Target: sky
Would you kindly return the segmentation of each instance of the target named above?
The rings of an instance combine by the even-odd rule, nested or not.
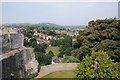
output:
[[[120,0],[0,0],[3,2],[118,2]]]
[[[118,2],[2,2],[2,23],[39,23],[46,22],[58,24],[63,25],[87,25],[87,24],[90,20],[94,20],[104,18],[111,18],[118,17]]]

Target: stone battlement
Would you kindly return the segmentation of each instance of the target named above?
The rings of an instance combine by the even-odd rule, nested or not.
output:
[[[10,78],[12,73],[13,74],[15,75],[12,77],[17,78],[26,78],[26,76],[32,73],[36,73],[38,70],[38,63],[36,59],[35,60],[35,56],[32,48],[28,48],[24,47],[23,48],[19,48],[19,49],[12,50],[4,54],[2,54],[1,58],[0,56],[1,60],[0,60],[2,63],[1,62],[2,66],[2,76],[3,80],[5,78]]]
[[[1,64],[0,69],[0,80],[6,78],[25,78],[29,75],[33,73],[37,73],[38,69],[38,63],[36,59],[35,60],[35,56],[33,48],[27,48],[23,46],[24,38],[23,34],[18,33],[17,34],[15,30],[15,32],[10,32],[10,30],[9,28],[7,32],[7,28],[3,29],[5,28],[1,28],[0,31],[1,29],[0,34],[0,66]]]
[[[19,48],[22,48],[23,47],[24,37],[22,34],[11,33],[13,34],[6,34],[0,35],[0,42],[1,40],[0,45],[0,53],[4,53],[11,50]]]
[[[11,28],[6,28],[3,26],[1,27],[0,28],[0,35],[9,34],[17,34],[19,29],[17,28],[13,28],[9,27]]]

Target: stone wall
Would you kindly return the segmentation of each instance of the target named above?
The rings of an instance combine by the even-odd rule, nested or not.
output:
[[[58,71],[71,70],[75,70],[77,68],[77,64],[79,63],[60,63],[58,64],[53,64],[45,66],[42,66],[38,75],[36,78],[41,78],[46,75],[52,72]]]
[[[14,49],[23,47],[24,36],[21,34],[10,34],[11,47],[11,49]]]
[[[21,34],[3,34],[5,35],[0,35],[0,41],[1,39],[0,46],[0,52],[4,53],[11,50],[12,49],[20,48],[23,47],[24,36]]]
[[[2,60],[2,78],[10,78],[11,74],[14,74],[14,78],[24,78],[31,73],[34,73],[38,71],[38,70],[37,66],[38,68],[38,63],[35,59],[35,54],[34,56],[33,50],[32,48],[28,48],[24,47],[25,48],[15,49],[17,50],[12,50],[7,53],[3,54],[2,58],[1,62]]]
[[[10,27],[9,28],[2,25],[1,27],[0,25],[0,35],[9,34],[17,34],[18,32],[18,28],[14,28]]]
[[[11,75],[15,78],[24,78],[28,75],[32,73],[34,73],[38,72],[38,63],[36,59],[35,60],[35,55],[33,49],[31,48],[27,48],[23,46],[24,38],[25,37],[21,34],[12,33],[10,34],[4,34],[0,35],[0,42],[1,40],[0,45],[0,64],[3,66],[0,66],[0,72],[2,72],[2,75],[0,74],[1,75],[0,78],[1,80],[1,76],[3,78],[10,78],[11,76]]]
[[[1,51],[0,52],[4,52],[10,50],[10,36],[9,38],[8,34],[4,34],[6,35],[0,35],[0,41],[1,39],[0,45],[0,49]]]

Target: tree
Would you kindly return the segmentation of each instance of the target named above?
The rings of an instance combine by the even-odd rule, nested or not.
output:
[[[38,41],[34,38],[32,38],[31,37],[30,42]]]
[[[79,59],[76,58],[72,56],[65,56],[64,54],[64,57],[62,61],[64,63],[79,63],[80,62]]]
[[[85,46],[82,47],[78,48],[80,49],[76,49],[72,50],[70,54],[72,55],[70,56],[73,56],[79,60],[81,61],[86,55],[91,55],[91,51],[89,47]]]
[[[31,42],[31,46],[34,48],[36,45],[37,47],[37,43],[38,42],[35,41]]]
[[[119,27],[120,20],[117,20],[115,17],[114,19],[110,18],[111,19],[99,19],[95,21],[90,21],[88,24],[87,28],[85,30],[81,31],[79,31],[79,34],[77,38],[77,42],[74,43],[73,46],[76,50],[78,47],[78,49],[80,48],[83,52],[87,53],[86,51],[88,50],[89,53],[89,49],[92,48],[96,51],[101,50],[105,51],[110,57],[110,59],[114,60],[116,62],[120,62],[120,50],[119,52],[120,48],[120,25]],[[85,50],[85,46],[87,46],[86,48]],[[82,46],[83,50],[81,48]]]
[[[75,49],[71,51],[71,56],[72,56],[80,60],[80,62],[83,58],[83,55],[81,54],[81,50],[79,49]]]
[[[24,39],[24,46],[30,46],[30,44],[27,39]]]
[[[34,48],[34,52],[40,52],[40,45],[36,45]]]
[[[51,51],[49,51],[46,55],[50,58],[52,58],[54,55],[55,54]]]
[[[86,56],[78,66],[76,70],[76,77],[79,78],[89,79],[94,78],[98,78],[96,79],[101,78],[118,78],[116,79],[120,78],[119,72],[120,72],[119,68],[120,64],[119,62],[115,62],[115,63],[111,61],[113,60],[109,59],[109,57],[106,53],[102,51],[97,51],[99,52],[92,51],[92,55],[90,56]],[[95,65],[95,61],[97,63],[96,68],[92,67]]]
[[[35,28],[32,27],[27,27],[25,31],[23,33],[26,37],[31,38],[32,38],[32,37],[34,33],[33,29]]]
[[[103,40],[99,43],[94,46],[94,50],[97,51],[99,50],[103,50],[109,55],[112,60],[116,61],[120,61],[120,50],[119,52],[120,48],[120,46],[119,48],[120,44],[116,41],[107,39],[105,40]]]
[[[36,52],[40,52],[45,53],[45,51],[48,46],[48,44],[43,43],[39,45],[36,45],[34,48],[35,53]]]
[[[35,56],[37,61],[38,61],[39,64],[47,64],[48,62],[47,63],[47,58],[45,54],[46,53],[39,52],[35,52]]]
[[[81,45],[81,43],[80,43],[76,41],[76,42],[73,43],[73,48],[76,49],[80,47]]]
[[[50,51],[46,54],[46,58],[47,64],[50,64],[52,60],[52,58],[54,55],[55,54],[51,51]]]

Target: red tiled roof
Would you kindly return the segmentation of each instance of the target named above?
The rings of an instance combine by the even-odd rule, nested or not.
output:
[[[40,39],[36,41],[40,42],[38,43],[48,43],[49,41],[48,40]]]

